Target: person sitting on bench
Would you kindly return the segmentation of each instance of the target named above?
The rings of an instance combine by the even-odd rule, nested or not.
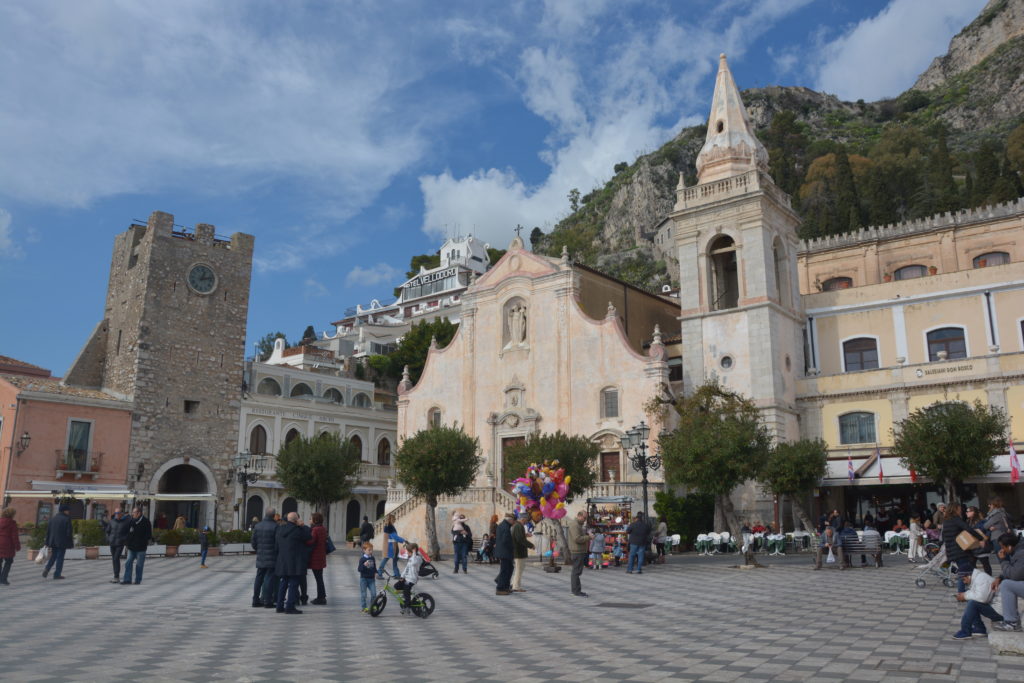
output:
[[[840,569],[845,568],[842,563],[842,550],[840,540],[831,525],[827,525],[821,535],[820,543],[816,553],[815,565],[814,569],[820,570],[822,565],[823,556],[827,556],[831,552],[836,562],[840,563]]]

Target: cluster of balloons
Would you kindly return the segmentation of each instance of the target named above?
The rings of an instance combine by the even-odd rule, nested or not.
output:
[[[559,467],[559,462],[555,460],[550,462],[545,461],[541,464],[531,463],[524,475],[513,482],[513,493],[520,500],[516,512],[527,511],[535,523],[542,518],[559,519],[567,514],[564,501],[568,493],[571,476],[566,476],[563,468]]]

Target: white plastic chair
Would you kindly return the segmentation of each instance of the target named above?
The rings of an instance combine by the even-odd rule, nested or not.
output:
[[[715,554],[720,552],[719,546],[721,542],[722,534],[713,532],[708,534],[708,540],[710,540],[712,545],[710,554]]]

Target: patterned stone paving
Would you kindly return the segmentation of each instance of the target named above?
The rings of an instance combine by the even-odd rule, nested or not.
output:
[[[499,598],[492,589],[497,567],[470,564],[469,574],[452,576],[450,562],[439,562],[440,579],[422,579],[421,589],[434,594],[438,609],[428,620],[400,616],[393,602],[378,619],[360,613],[354,550],[338,550],[325,573],[329,597],[327,606],[306,605],[303,616],[250,608],[253,556],[211,557],[206,571],[192,558],[148,558],[141,586],[110,585],[108,561],[68,561],[63,581],[43,580],[40,569],[21,554],[14,564],[10,585],[0,592],[0,679],[13,681],[222,680],[247,681],[293,680],[594,681],[606,680],[809,681],[1024,681],[1024,657],[993,656],[984,638],[953,642],[961,608],[939,584],[916,589],[912,567],[898,558],[882,569],[812,570],[808,556],[769,558],[770,569],[731,570],[735,557],[677,556],[636,576],[619,569],[586,572],[582,580],[590,598],[569,596],[567,571],[548,575],[531,563],[524,578],[525,593]]]

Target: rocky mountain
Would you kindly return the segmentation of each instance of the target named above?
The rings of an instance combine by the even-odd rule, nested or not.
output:
[[[953,38],[947,54],[936,58],[914,84],[913,89],[927,91],[947,83],[951,78],[968,70],[979,64],[1003,44],[1024,34],[1024,0],[990,0],[976,19]]]
[[[1024,122],[1024,0],[991,0],[976,19],[952,39],[948,54],[937,58],[912,88],[895,98],[874,102],[849,102],[802,87],[770,87],[745,90],[742,95],[756,130],[770,152],[773,179],[794,198],[794,202],[815,235],[842,232],[859,225],[918,217],[994,199],[973,186],[990,187],[1000,178],[999,195],[1017,196],[1021,191],[1019,172],[1008,160],[1007,136]],[[637,285],[654,288],[678,276],[656,260],[653,242],[659,224],[671,210],[680,173],[689,185],[696,182],[694,161],[704,141],[706,126],[686,128],[659,149],[616,167],[614,176],[604,185],[582,196],[577,209],[534,242],[535,250],[557,256],[565,246],[574,258]],[[840,153],[859,158],[853,166],[860,176],[846,182],[859,182],[863,202],[855,216],[835,218],[820,209],[828,194],[808,195],[808,171],[830,182],[829,155]],[[936,198],[939,186],[945,194]]]

